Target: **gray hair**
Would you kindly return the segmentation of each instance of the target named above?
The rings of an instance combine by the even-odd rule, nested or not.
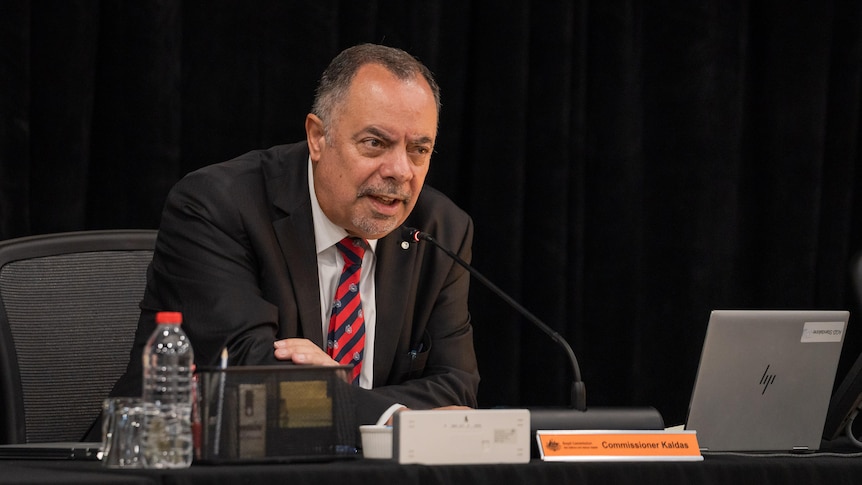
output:
[[[409,80],[421,75],[429,85],[435,100],[438,116],[441,108],[440,89],[429,69],[413,56],[400,49],[374,44],[361,44],[344,50],[333,59],[320,78],[311,112],[322,119],[326,138],[329,141],[329,126],[336,109],[344,100],[351,83],[357,71],[366,64],[379,64],[385,68],[401,80]]]

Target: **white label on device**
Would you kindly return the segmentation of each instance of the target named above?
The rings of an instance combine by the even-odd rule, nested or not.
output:
[[[845,322],[805,322],[801,338],[801,343],[842,342],[845,328]]]

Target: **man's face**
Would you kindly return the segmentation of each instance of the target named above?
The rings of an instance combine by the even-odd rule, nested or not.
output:
[[[400,80],[379,64],[368,64],[358,69],[343,103],[335,108],[329,128],[330,144],[326,142],[322,121],[311,113],[306,120],[306,129],[314,176],[315,191],[321,208],[332,222],[344,228],[352,235],[369,239],[381,238],[401,225],[414,207],[426,177],[436,137],[437,123],[436,102],[428,84],[421,76],[408,80]]]

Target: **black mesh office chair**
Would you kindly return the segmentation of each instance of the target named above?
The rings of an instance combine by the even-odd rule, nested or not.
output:
[[[75,232],[34,236],[0,242],[0,443],[30,443],[81,440],[100,413],[101,403],[125,368],[134,335],[146,280],[146,270],[152,256],[156,235],[154,230],[109,230]]]

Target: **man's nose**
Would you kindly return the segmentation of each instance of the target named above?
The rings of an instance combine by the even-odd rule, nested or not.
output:
[[[385,178],[391,178],[397,181],[402,182],[410,180],[413,174],[410,157],[405,149],[401,149],[390,152],[385,158],[380,168],[381,175]]]

